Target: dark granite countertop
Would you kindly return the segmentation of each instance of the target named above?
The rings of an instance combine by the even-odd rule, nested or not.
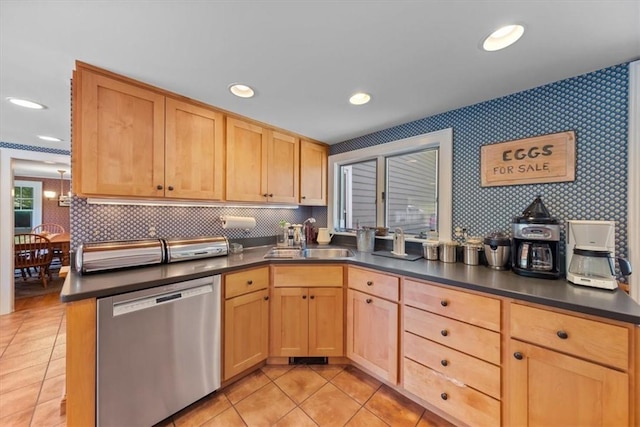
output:
[[[67,276],[61,294],[61,301],[69,302],[96,297],[103,297],[222,273],[261,265],[289,263],[344,263],[371,268],[391,273],[506,297],[637,324],[640,324],[640,305],[619,289],[614,291],[583,287],[571,284],[564,280],[546,280],[520,276],[510,271],[496,271],[483,266],[468,266],[462,263],[446,263],[421,259],[414,261],[400,260],[359,252],[354,249],[355,257],[329,260],[305,259],[263,259],[270,247],[246,248],[243,253],[214,258],[151,266],[110,272],[81,275],[73,271]]]

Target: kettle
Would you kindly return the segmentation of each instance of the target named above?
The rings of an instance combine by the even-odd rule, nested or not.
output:
[[[567,280],[574,284],[612,290],[618,287],[617,279],[616,279],[614,262],[610,252],[606,250],[588,249],[583,249],[575,247],[573,251],[573,254],[567,275]],[[626,276],[631,274],[631,266],[627,259],[618,258],[622,274]]]
[[[318,230],[317,243],[320,244],[326,244],[330,243],[331,239],[333,235],[334,234],[329,231],[329,228],[319,228]]]

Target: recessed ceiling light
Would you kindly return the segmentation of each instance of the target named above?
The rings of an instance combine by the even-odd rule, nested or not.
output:
[[[368,103],[372,97],[368,94],[363,92],[359,92],[354,94],[350,97],[349,102],[354,105],[362,105]]]
[[[27,108],[34,109],[43,109],[47,107],[43,105],[29,100],[11,97],[7,97],[6,99],[10,102],[16,105]]]
[[[253,89],[250,87],[246,85],[242,84],[233,84],[229,86],[229,91],[230,89],[231,93],[239,97],[244,98],[249,98],[253,97],[255,93]]]
[[[508,47],[520,39],[524,32],[524,27],[521,25],[508,25],[503,27],[502,27],[495,31],[485,39],[482,45],[483,49],[487,51],[496,51]]]
[[[38,138],[42,140],[53,142],[61,142],[62,140],[62,139],[54,137],[42,135],[38,135]]]

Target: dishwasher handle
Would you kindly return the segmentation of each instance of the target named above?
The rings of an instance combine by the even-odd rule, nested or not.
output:
[[[177,293],[175,294],[174,294],[157,298],[156,301],[157,304],[164,302],[170,301],[176,299],[178,299],[182,297],[182,293]]]
[[[205,284],[207,285],[202,285],[165,294],[154,295],[142,298],[125,301],[113,304],[113,317],[120,316],[139,311],[153,308],[161,305],[175,303],[180,300],[189,298],[213,292],[213,284]]]

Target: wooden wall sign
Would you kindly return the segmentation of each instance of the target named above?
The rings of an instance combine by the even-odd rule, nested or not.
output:
[[[575,132],[570,131],[559,133],[481,146],[481,187],[573,181],[575,180]]]

